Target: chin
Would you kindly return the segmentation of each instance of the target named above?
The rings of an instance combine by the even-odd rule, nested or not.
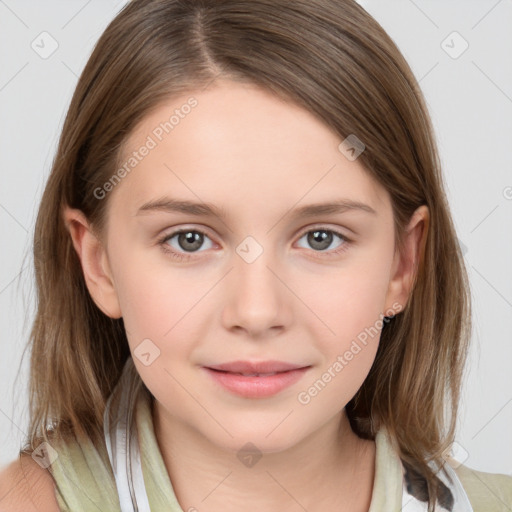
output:
[[[236,453],[245,446],[248,450],[253,449],[262,453],[278,453],[286,451],[302,441],[304,434],[296,431],[290,431],[289,424],[287,429],[284,423],[280,425],[282,418],[279,421],[263,422],[258,425],[250,424],[248,422],[241,424],[222,424],[230,434],[224,435],[224,431],[220,432],[213,440],[211,437],[211,429],[209,432],[210,441],[218,446],[222,449],[232,451]]]

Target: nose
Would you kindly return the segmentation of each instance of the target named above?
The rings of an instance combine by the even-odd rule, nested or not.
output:
[[[263,338],[274,335],[285,328],[291,320],[291,306],[292,294],[283,282],[285,278],[279,274],[275,260],[267,256],[271,251],[264,251],[254,262],[247,262],[237,254],[234,255],[234,267],[227,277],[228,283],[224,289],[226,294],[222,315],[222,320],[225,328],[231,331],[243,331],[252,338]]]

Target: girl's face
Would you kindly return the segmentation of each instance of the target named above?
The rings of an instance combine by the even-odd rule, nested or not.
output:
[[[126,168],[96,193],[109,201],[105,252],[89,250],[100,258],[96,267],[82,257],[88,287],[98,306],[112,317],[122,316],[137,370],[156,400],[159,415],[198,432],[220,447],[238,449],[249,440],[262,451],[279,451],[294,445],[337,418],[365,380],[377,351],[384,315],[391,316],[404,308],[412,268],[395,254],[393,216],[388,192],[373,180],[353,155],[338,149],[342,140],[307,111],[282,101],[255,86],[220,81],[211,89],[171,100],[151,113],[132,135],[125,153]],[[257,362],[275,360],[306,368],[291,385],[268,395],[254,395],[250,385],[245,396],[222,386],[205,367],[236,361]],[[94,238],[86,234],[82,248],[94,247]],[[364,207],[341,208],[341,202],[357,203]],[[414,259],[414,239],[409,254]]]

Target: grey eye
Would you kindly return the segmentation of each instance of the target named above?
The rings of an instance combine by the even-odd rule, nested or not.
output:
[[[342,240],[345,238],[340,235],[335,233],[334,231],[326,229],[316,229],[306,232],[300,239],[306,238],[308,243],[310,247],[318,251],[324,251],[328,249],[332,243],[335,237],[336,237]]]
[[[179,252],[181,251],[188,252],[195,252],[203,246],[205,239],[209,239],[206,234],[196,230],[182,230],[170,235],[166,238],[165,242],[169,242],[176,238],[177,245],[169,243],[173,249]]]

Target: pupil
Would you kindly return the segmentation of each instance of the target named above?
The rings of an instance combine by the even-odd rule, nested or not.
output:
[[[320,250],[325,250],[331,244],[332,240],[332,234],[322,230],[317,231],[310,232],[309,238],[309,242],[313,248]]]
[[[184,233],[180,233],[179,238],[179,243],[182,248],[186,251],[193,251],[201,247],[202,243],[202,234],[195,232],[186,232]],[[184,247],[182,243],[184,241],[186,243]]]

